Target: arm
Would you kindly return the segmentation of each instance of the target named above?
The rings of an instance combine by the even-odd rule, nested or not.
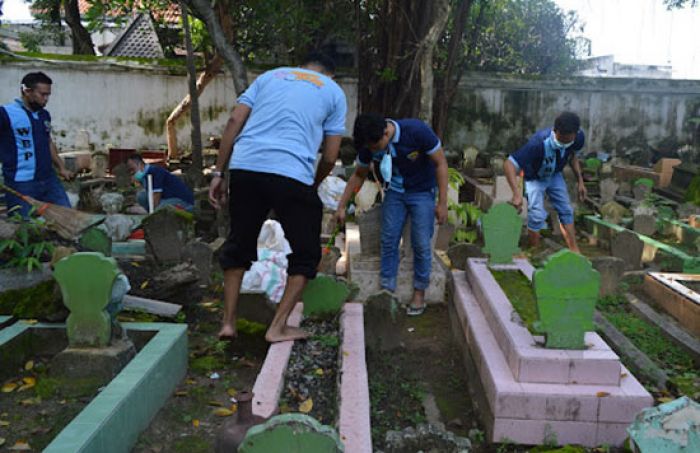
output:
[[[510,159],[506,159],[504,163],[504,172],[508,183],[513,193],[511,203],[516,209],[519,213],[522,209],[523,201],[522,195],[518,187],[517,182],[517,173],[518,171],[513,163]]]
[[[49,140],[49,145],[51,156],[52,161],[58,169],[60,175],[67,180],[72,179],[73,173],[66,169],[63,161],[58,154],[58,150],[51,138]]]
[[[233,149],[233,144],[246,122],[252,109],[247,105],[239,103],[232,112],[223,133],[215,168],[217,171],[224,172],[228,165]],[[211,204],[217,209],[221,207],[225,199],[226,191],[224,178],[216,175],[211,182],[209,192],[209,199]]]
[[[354,172],[350,178],[340,199],[336,213],[336,219],[339,224],[344,224],[345,220],[347,204],[353,194],[358,192],[362,186],[369,172],[369,167],[361,166],[357,166]]]
[[[439,224],[444,224],[447,218],[448,207],[447,198],[448,176],[448,165],[442,148],[428,156],[435,165],[435,170],[439,193],[438,196],[438,203],[435,209],[435,215]]]
[[[577,180],[578,193],[580,201],[584,201],[587,197],[587,189],[584,182],[579,160],[578,159],[575,154],[571,156],[570,165],[572,169]]]
[[[314,188],[318,188],[320,184],[333,169],[338,157],[342,137],[339,135],[326,135],[324,141],[321,160],[318,165],[313,186]]]

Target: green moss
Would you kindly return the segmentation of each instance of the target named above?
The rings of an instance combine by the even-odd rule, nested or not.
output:
[[[700,207],[700,175],[697,175],[692,178],[691,182],[688,187],[685,194],[685,200],[694,204]]]
[[[256,322],[243,319],[238,319],[236,322],[236,327],[239,334],[245,334],[253,336],[257,336],[264,335],[267,329],[267,326],[261,323]]]
[[[536,334],[537,332],[533,324],[538,320],[536,298],[534,290],[529,279],[519,271],[501,271],[491,270],[492,274],[501,287],[515,309],[531,333]]]
[[[157,111],[147,112],[139,111],[137,117],[137,125],[142,128],[146,135],[162,135],[164,132],[167,119],[173,109],[165,108]]]
[[[206,374],[218,369],[224,368],[223,360],[221,358],[210,355],[204,356],[194,359],[190,363],[190,368],[196,372]]]
[[[174,451],[180,453],[178,452],[187,453],[207,453],[211,451],[213,446],[205,439],[203,437],[194,435],[190,435],[182,438],[174,443]]]
[[[37,381],[34,388],[35,394],[39,397],[43,399],[47,399],[52,397],[58,393],[59,387],[59,380],[54,378],[44,377],[40,377]]]
[[[12,315],[20,318],[47,319],[58,313],[65,311],[59,289],[55,281],[51,280],[39,284],[30,288],[11,290],[0,293],[0,314],[7,315]]]

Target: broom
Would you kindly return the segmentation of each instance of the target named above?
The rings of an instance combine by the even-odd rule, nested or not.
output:
[[[73,240],[86,230],[91,227],[104,221],[104,216],[85,213],[74,209],[43,202],[22,194],[0,182],[0,189],[16,196],[36,208],[37,214],[44,217],[47,222],[47,227],[53,230],[62,238],[68,240]]]

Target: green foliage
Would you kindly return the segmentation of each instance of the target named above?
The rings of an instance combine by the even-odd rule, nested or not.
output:
[[[697,175],[692,178],[691,182],[688,187],[685,194],[685,200],[694,204],[700,207],[700,175]]]
[[[599,169],[600,169],[602,165],[602,161],[600,159],[594,158],[589,158],[584,161],[585,167],[589,171],[597,173]]]
[[[339,345],[339,340],[338,336],[334,335],[318,335],[311,337],[311,340],[315,340],[319,342],[322,346],[332,348],[337,348]]]
[[[53,244],[45,240],[45,233],[42,222],[30,214],[29,219],[24,219],[17,213],[12,216],[12,220],[20,225],[14,237],[0,241],[0,261],[5,261],[4,267],[25,269],[30,272],[41,267],[41,262],[47,260],[53,252],[54,248]]]
[[[492,274],[504,292],[529,331],[534,334],[538,333],[534,327],[539,318],[538,317],[536,296],[529,279],[519,271],[507,271],[491,270]]]
[[[634,182],[634,186],[640,185],[644,185],[651,189],[654,187],[654,183],[652,179],[648,178],[639,178]]]
[[[478,237],[476,226],[483,213],[477,206],[471,203],[450,203],[448,209],[453,220],[458,226],[453,240],[456,242],[463,242],[472,243],[476,241]]]
[[[454,168],[450,167],[448,169],[448,183],[451,188],[456,191],[459,191],[460,187],[464,184],[465,180],[463,176],[460,171]]]
[[[42,38],[38,33],[34,32],[20,32],[18,35],[20,42],[25,50],[29,52],[40,52],[40,47],[42,42]]]

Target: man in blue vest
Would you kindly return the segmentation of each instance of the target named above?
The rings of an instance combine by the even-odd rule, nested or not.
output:
[[[574,225],[574,213],[570,203],[566,184],[562,172],[567,163],[571,165],[577,180],[579,198],[583,201],[587,194],[577,154],[583,147],[585,139],[584,134],[580,127],[580,119],[576,114],[569,112],[562,112],[555,120],[553,128],[547,128],[536,132],[523,147],[511,155],[504,163],[504,172],[513,194],[511,203],[520,211],[523,205],[522,192],[518,189],[516,175],[522,171],[525,179],[525,191],[528,202],[528,218],[527,225],[530,246],[539,246],[540,230],[546,227],[547,212],[544,207],[545,195],[549,199],[558,214],[561,231],[569,249],[580,254],[576,239]]]
[[[192,212],[194,205],[194,195],[192,190],[183,182],[179,178],[160,166],[147,164],[140,155],[135,154],[128,157],[127,162],[127,167],[134,178],[145,188],[137,194],[137,201],[144,209],[148,210],[149,206],[147,193],[148,185],[148,176],[152,176],[153,194],[153,205],[154,209],[162,208],[166,206],[171,206],[178,207],[187,211]]]
[[[368,174],[370,162],[374,161],[385,188],[385,192],[382,209],[381,256],[380,284],[382,288],[392,292],[396,290],[399,261],[399,245],[403,229],[409,215],[411,219],[411,242],[414,254],[413,296],[407,310],[409,316],[421,315],[425,308],[424,292],[429,287],[432,262],[431,240],[434,230],[434,218],[442,225],[447,219],[447,195],[448,167],[441,142],[429,126],[417,119],[391,120],[378,114],[361,114],[356,118],[353,135],[358,154],[355,172],[350,178],[339,204],[336,216],[340,223],[344,223],[346,205],[352,194],[359,190]],[[436,205],[436,187],[438,192],[438,200]]]
[[[62,206],[71,207],[68,198],[53,169],[52,164],[56,166],[62,177],[69,180],[73,175],[65,167],[51,138],[51,116],[45,108],[51,94],[52,80],[43,72],[34,72],[24,76],[21,82],[21,98],[0,108],[0,160],[3,170],[4,183],[19,192],[38,200]],[[31,208],[28,204],[12,194],[6,194],[8,208],[11,212],[18,207],[20,215],[27,217]]]

